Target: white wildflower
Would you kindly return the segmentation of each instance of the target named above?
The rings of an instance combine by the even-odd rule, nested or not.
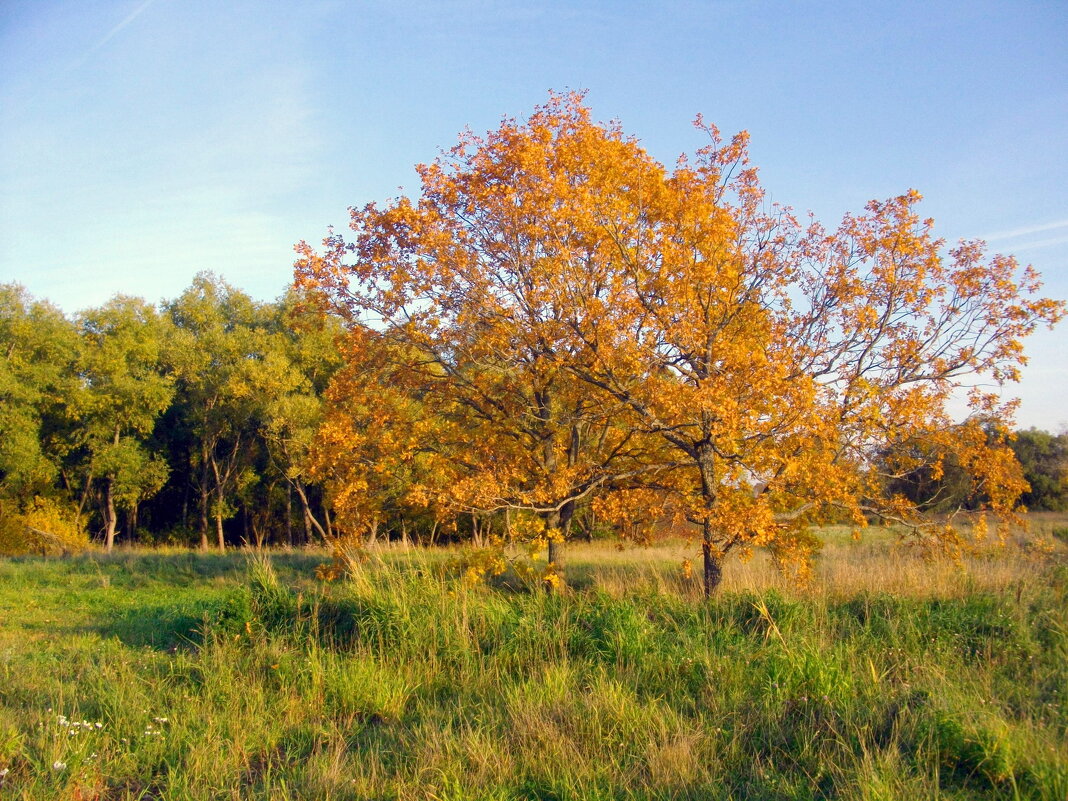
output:
[[[63,762],[58,760],[53,763],[53,770],[58,771],[66,770],[67,765]]]

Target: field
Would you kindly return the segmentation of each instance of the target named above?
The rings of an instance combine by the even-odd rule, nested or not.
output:
[[[722,592],[709,604],[679,568],[694,547],[681,542],[619,551],[610,544],[573,545],[566,552],[569,589],[553,596],[507,575],[482,587],[462,583],[456,552],[384,549],[348,579],[324,584],[314,577],[323,552],[209,555],[185,551],[122,551],[66,559],[0,559],[0,799],[1050,799],[1068,799],[1068,560],[1062,543],[1048,549],[1010,547],[956,562],[924,560],[875,534],[858,543],[830,529],[812,585],[797,589],[776,574],[764,558],[728,563]],[[1058,524],[1048,518],[1035,523],[1039,534]]]

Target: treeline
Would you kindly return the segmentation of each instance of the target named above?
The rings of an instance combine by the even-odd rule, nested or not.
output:
[[[33,299],[20,285],[0,285],[0,550],[19,550],[29,532],[56,539],[90,536],[109,548],[116,542],[192,544],[222,548],[236,543],[296,545],[330,538],[334,529],[330,499],[313,470],[314,444],[323,421],[328,385],[342,365],[338,320],[305,309],[298,294],[291,293],[265,304],[205,272],[179,298],[156,305],[121,294],[102,306],[68,316],[48,301]],[[1068,433],[1020,430],[1011,444],[1031,488],[1019,500],[1030,510],[1068,510]],[[936,471],[927,466],[897,480],[887,489],[929,509],[946,511],[968,505],[974,487],[966,471],[949,456]],[[479,536],[480,519],[432,521],[400,504],[385,505],[389,519],[375,520],[371,536],[404,536],[444,529]],[[377,493],[401,495],[407,474],[383,452]],[[597,526],[585,506],[575,519],[584,531]],[[368,438],[390,438],[387,431],[366,431]]]
[[[33,299],[20,285],[0,285],[0,521],[0,550],[18,550],[28,532],[53,541],[89,535],[109,548],[117,541],[227,546],[238,542],[299,544],[329,535],[332,520],[321,486],[306,476],[309,451],[320,420],[324,392],[339,362],[332,323],[301,311],[300,298],[292,293],[266,304],[204,272],[178,298],[156,305],[120,294],[105,304],[70,317],[47,301]]]
[[[1033,427],[1016,431],[1008,443],[1022,468],[1023,476],[1029,486],[1019,497],[1019,505],[1030,511],[1068,511],[1068,432],[1054,434]],[[973,510],[977,508],[973,479],[954,455],[947,453],[933,466],[929,463],[887,483],[887,494],[900,494],[912,502],[937,513],[948,513],[958,509]]]

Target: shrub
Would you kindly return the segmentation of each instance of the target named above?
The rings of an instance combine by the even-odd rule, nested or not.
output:
[[[73,509],[52,499],[36,497],[22,509],[13,504],[0,502],[0,554],[15,555],[30,553],[45,554],[67,553],[86,549],[89,545],[88,536],[84,526]]]

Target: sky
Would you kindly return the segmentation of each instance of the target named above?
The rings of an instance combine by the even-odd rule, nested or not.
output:
[[[743,128],[751,134],[751,155],[772,200],[815,215],[832,228],[845,213],[914,188],[926,197],[921,209],[948,242],[979,238],[1041,271],[1049,297],[1068,298],[1068,8],[1064,2],[785,0],[542,2],[535,0],[307,0],[303,2],[168,0],[4,0],[0,5],[0,283],[15,281],[73,314],[120,293],[156,300],[177,296],[200,270],[210,270],[262,300],[278,297],[291,279],[295,242],[320,240],[329,225],[345,227],[349,208],[418,189],[413,165],[430,160],[466,127],[484,133],[506,116],[524,117],[553,90],[584,89],[596,119],[615,119],[651,153],[669,165],[704,142],[691,123],[699,112],[728,135]],[[1017,423],[1059,431],[1068,425],[1068,324],[1027,341],[1031,360],[1020,383],[1005,391],[1022,399]]]

